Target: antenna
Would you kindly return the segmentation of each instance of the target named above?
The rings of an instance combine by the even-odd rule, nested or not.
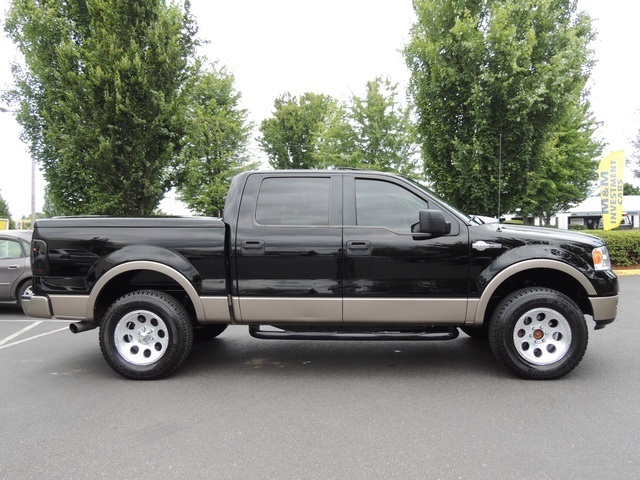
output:
[[[502,142],[502,135],[500,132],[499,137],[499,163],[498,168],[499,166],[498,177],[498,214],[497,216],[498,220],[498,224],[500,220],[501,211],[501,164]]]

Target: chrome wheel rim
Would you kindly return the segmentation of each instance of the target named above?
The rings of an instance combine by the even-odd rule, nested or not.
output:
[[[527,312],[519,318],[513,331],[513,341],[517,354],[528,363],[540,366],[549,365],[559,361],[566,355],[571,344],[572,335],[570,325],[566,318],[557,311],[549,308],[537,308]]]
[[[118,322],[114,334],[114,343],[119,354],[129,363],[142,366],[151,364],[157,361],[166,353],[169,343],[169,333],[166,323],[156,314],[147,310],[137,310],[129,313]]]

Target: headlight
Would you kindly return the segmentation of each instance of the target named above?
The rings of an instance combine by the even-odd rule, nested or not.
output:
[[[611,270],[611,263],[607,248],[603,246],[593,249],[592,254],[593,261],[595,270],[599,271],[604,270]]]

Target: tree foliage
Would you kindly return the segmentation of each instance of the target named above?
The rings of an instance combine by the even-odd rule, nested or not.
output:
[[[640,129],[633,143],[634,150],[631,157],[635,159],[635,164],[636,166],[640,166]],[[635,169],[634,172],[634,177],[639,178],[640,178],[640,169]]]
[[[628,195],[640,195],[640,187],[635,186],[631,184],[625,182],[623,188],[623,195],[627,196]]]
[[[334,114],[338,106],[336,100],[329,96],[307,92],[298,98],[287,93],[275,99],[273,116],[262,121],[260,128],[261,136],[258,141],[267,155],[269,164],[275,169],[304,169],[317,168],[321,165],[318,153],[319,148],[327,128],[328,119]]]
[[[545,224],[550,224],[551,216],[560,211],[565,211],[586,199],[589,195],[598,176],[597,170],[598,164],[597,158],[601,155],[603,146],[600,142],[595,141],[593,136],[596,126],[596,122],[588,111],[588,103],[584,99],[581,104],[568,107],[556,125],[556,129],[549,136],[544,146],[539,171],[529,172],[527,196],[519,203],[525,214],[531,213],[543,220]]]
[[[233,176],[243,170],[258,166],[249,162],[247,148],[251,127],[247,120],[247,112],[239,107],[240,95],[233,87],[234,78],[223,69],[213,69],[201,75],[191,91],[188,103],[190,107],[185,117],[186,129],[184,146],[178,161],[178,179],[177,184],[178,196],[193,212],[213,216],[219,215],[223,207],[230,182]]]
[[[14,224],[11,215],[8,203],[4,200],[4,199],[1,194],[0,197],[0,219],[7,219],[9,222],[9,228],[14,228]]]
[[[413,130],[409,108],[402,105],[398,99],[398,87],[388,79],[377,78],[366,83],[366,94],[362,97],[354,95],[344,104],[326,95],[306,93],[298,99],[288,93],[276,99],[273,117],[263,121],[260,128],[262,135],[260,142],[269,159],[270,166],[281,169],[302,168],[329,168],[342,167],[363,168],[388,171],[415,176],[419,171],[416,145],[413,139]]]
[[[52,210],[66,214],[151,214],[171,184],[170,167],[172,159],[180,149],[185,130],[185,91],[194,74],[193,61],[197,44],[195,26],[188,9],[159,0],[139,0],[132,2],[121,0],[13,0],[4,28],[24,55],[24,68],[14,64],[16,87],[10,99],[18,105],[18,120],[23,127],[25,140],[30,144],[31,154],[42,164]]]
[[[426,173],[435,190],[465,211],[494,216],[498,209],[498,191],[500,186],[503,212],[521,208],[552,213],[561,205],[579,201],[593,175],[592,155],[598,152],[599,146],[592,138],[594,124],[588,112],[588,103],[583,95],[592,64],[588,43],[593,38],[589,16],[576,12],[576,0],[414,0],[417,17],[404,55],[411,72],[410,90],[415,103]]]
[[[366,93],[362,98],[354,94],[348,103],[344,104],[330,120],[330,125],[319,153],[328,166],[342,166],[394,172],[404,175],[415,176],[420,174],[417,146],[414,141],[413,128],[410,109],[402,105],[398,99],[398,85],[379,77],[366,83]]]

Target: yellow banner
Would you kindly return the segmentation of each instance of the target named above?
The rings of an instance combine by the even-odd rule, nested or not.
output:
[[[624,186],[623,179],[624,175],[625,159],[624,150],[620,150],[609,154],[602,159],[599,165],[600,191],[602,211],[602,215],[604,230],[610,230],[617,227],[620,223],[622,219],[623,207],[623,190]]]

